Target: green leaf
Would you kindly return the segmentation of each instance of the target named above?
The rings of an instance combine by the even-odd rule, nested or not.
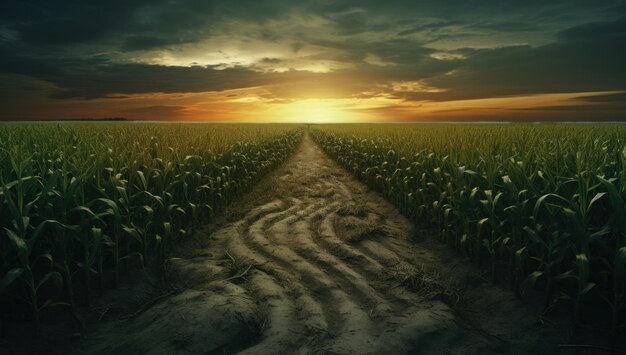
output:
[[[25,177],[15,180],[4,185],[4,189],[8,190],[17,185],[18,184],[34,179],[36,178],[33,176],[28,176],[26,177]]]
[[[54,220],[44,220],[38,225],[32,233],[28,241],[28,247],[29,255],[45,226],[49,223],[55,223],[61,225],[61,224]]]
[[[547,243],[538,235],[536,231],[527,226],[523,227],[523,230],[526,231],[530,239],[534,242],[538,244],[539,244],[545,248],[547,248]]]
[[[587,282],[589,278],[590,271],[589,260],[587,255],[583,253],[581,253],[576,255],[576,262],[578,273],[578,277],[579,283],[587,283]]]
[[[103,244],[109,247],[115,246],[115,242],[112,240],[110,236],[106,235],[102,236]]]
[[[141,171],[137,171],[137,175],[138,175],[142,184],[142,186],[143,190],[147,190],[147,181],[143,172]]]
[[[23,267],[28,266],[29,262],[28,263],[29,255],[29,249],[27,245],[25,240],[20,237],[13,231],[9,229],[5,228],[4,229],[6,233],[14,248]]]
[[[534,288],[535,287],[538,280],[540,278],[544,275],[544,272],[542,271],[535,271],[528,276],[526,281]]]
[[[611,233],[611,229],[610,226],[607,225],[605,226],[599,230],[593,233],[589,236],[591,241],[600,239],[603,237],[610,234]]]
[[[63,284],[63,279],[60,273],[58,272],[49,272],[42,277],[35,288],[35,290],[37,290],[46,283],[51,282],[59,289],[61,289]]]
[[[583,296],[587,294],[596,284],[594,283],[589,283],[579,292],[581,296]]]
[[[142,241],[141,235],[139,233],[137,229],[132,227],[125,226],[124,225],[123,230],[136,240],[141,243]]]
[[[553,278],[557,280],[574,279],[578,279],[578,278],[575,274],[575,269],[572,269],[558,275]]]
[[[607,190],[616,216],[623,216],[626,211],[626,202],[622,198],[616,186],[610,181],[606,180],[603,178],[598,176],[598,178]]]
[[[39,259],[43,259],[48,262],[51,267],[53,264],[53,256],[49,253],[45,253],[36,257],[33,263],[39,262],[38,261]]]
[[[24,271],[24,269],[22,268],[17,267],[10,270],[0,279],[0,294],[9,286],[19,278]]]
[[[89,208],[85,206],[78,206],[72,209],[74,211],[82,212],[84,213],[91,218],[95,219],[99,219],[97,215]]]
[[[589,203],[587,209],[590,210],[591,210],[594,204],[601,199],[608,193],[605,192],[600,192],[596,194]]]
[[[515,251],[515,262],[517,269],[521,271],[521,270],[523,267],[523,260],[524,262],[523,256],[525,255],[527,248],[526,246],[523,247]]]
[[[614,271],[616,274],[616,279],[621,280],[624,282],[623,280],[626,272],[625,268],[626,266],[626,247],[621,247],[621,248],[617,250],[615,257],[614,266],[615,270]]]

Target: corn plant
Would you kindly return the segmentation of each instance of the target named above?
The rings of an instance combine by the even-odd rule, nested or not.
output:
[[[441,238],[488,270],[492,279],[509,287],[521,296],[530,289],[542,290],[545,297],[545,314],[558,304],[569,304],[573,308],[574,320],[578,325],[585,306],[603,299],[610,305],[609,326],[616,331],[625,312],[626,258],[626,125],[595,126],[577,125],[465,125],[421,124],[417,125],[381,125],[373,126],[344,125],[312,126],[312,135],[327,153],[374,189],[378,190],[404,213],[418,222],[432,225],[438,229]]]
[[[90,303],[96,278],[100,293],[111,287],[116,287],[128,268],[156,266],[161,269],[166,260],[168,251],[176,242],[190,234],[190,230],[209,220],[237,195],[245,191],[263,175],[289,156],[302,136],[302,128],[290,125],[267,125],[93,124],[38,123],[34,124],[7,124],[0,126],[0,292],[0,309],[28,304],[35,324],[39,325],[42,310],[52,305],[67,304],[73,309],[80,303]]]

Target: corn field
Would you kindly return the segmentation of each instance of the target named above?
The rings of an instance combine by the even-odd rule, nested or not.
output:
[[[0,294],[3,312],[10,307],[28,307],[36,324],[40,323],[41,312],[49,306],[62,304],[73,308],[80,304],[89,304],[90,298],[118,284],[121,273],[130,267],[152,265],[162,266],[169,248],[176,242],[189,236],[199,224],[208,220],[226,204],[291,154],[302,136],[302,129],[293,125],[133,124],[80,123],[74,124],[42,123],[38,124],[5,124],[0,127]]]
[[[576,323],[584,322],[584,315],[601,312],[614,333],[624,321],[626,294],[626,125],[425,125],[331,125],[313,126],[312,135],[325,151],[372,188],[380,192],[414,221],[428,224],[440,231],[439,237],[483,268],[491,279],[515,291],[521,296],[530,289],[543,294],[546,313],[558,305],[571,307]]]

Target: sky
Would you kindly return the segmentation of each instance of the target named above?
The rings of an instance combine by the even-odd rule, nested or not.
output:
[[[583,121],[626,120],[626,1],[464,0],[438,1],[402,0],[322,0],[304,1],[282,0],[115,0],[103,1],[65,0],[2,1],[0,11],[0,120],[18,120],[123,117],[140,120],[296,122],[520,121]]]

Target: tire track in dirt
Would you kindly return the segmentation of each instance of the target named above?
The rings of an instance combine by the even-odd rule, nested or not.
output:
[[[484,348],[494,340],[476,338],[468,345],[463,342],[467,335],[450,307],[440,300],[444,291],[436,288],[445,282],[416,277],[420,264],[428,263],[432,258],[420,262],[412,237],[415,229],[396,209],[351,176],[328,157],[307,135],[292,158],[251,193],[259,198],[246,207],[242,218],[224,225],[210,235],[202,249],[192,252],[200,257],[173,258],[170,263],[170,273],[180,278],[187,287],[179,294],[162,302],[129,321],[113,323],[102,327],[87,341],[80,353],[148,353],[161,354],[216,353],[268,354],[317,353],[346,354],[412,353],[473,352],[490,353]]]

